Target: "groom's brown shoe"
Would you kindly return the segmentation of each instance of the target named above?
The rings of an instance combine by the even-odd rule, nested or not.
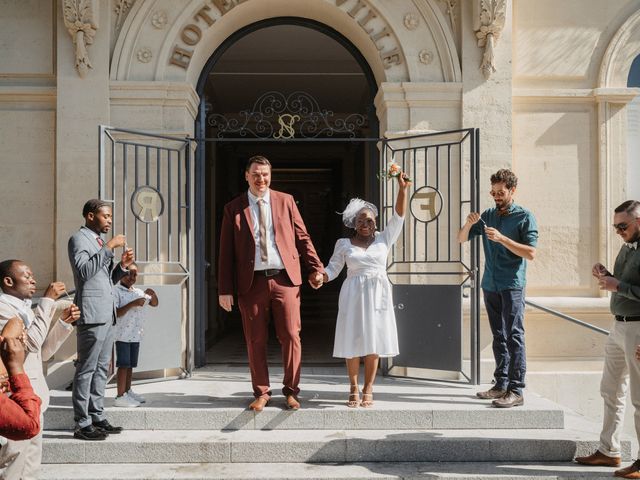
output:
[[[298,410],[300,407],[300,403],[296,396],[294,395],[288,395],[287,394],[286,399],[287,408],[293,410]]]
[[[268,405],[269,401],[270,400],[263,397],[258,397],[249,405],[249,409],[257,412],[261,412],[264,408],[264,407]]]
[[[606,455],[602,453],[597,449],[596,452],[588,456],[580,457],[576,457],[575,460],[576,462],[584,465],[595,466],[603,466],[616,467],[620,466],[621,462],[621,457],[611,457]]]

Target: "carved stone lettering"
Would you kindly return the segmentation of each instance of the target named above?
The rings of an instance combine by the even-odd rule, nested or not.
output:
[[[364,2],[363,0],[358,0],[357,2],[347,13],[354,19],[357,14],[357,13],[367,6]]]
[[[207,24],[209,26],[214,25],[212,24],[216,21],[212,17],[208,15],[207,11],[211,11],[211,7],[207,6],[209,5],[205,5],[195,14],[194,18],[196,21],[200,19],[204,20]]]
[[[197,26],[193,24],[189,24],[184,27],[181,34],[181,38],[184,43],[190,46],[196,45],[200,41],[202,33],[201,29]]]
[[[175,46],[170,57],[170,64],[178,66],[186,70],[188,67],[191,58],[193,54],[193,51],[186,50],[179,47]]]

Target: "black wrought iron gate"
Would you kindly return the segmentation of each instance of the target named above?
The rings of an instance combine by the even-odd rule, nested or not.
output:
[[[418,375],[418,369],[445,371],[453,373],[446,378],[457,380],[465,378],[472,383],[479,383],[479,287],[476,281],[478,269],[478,243],[476,239],[468,245],[459,245],[457,234],[470,210],[478,211],[478,144],[479,132],[476,128],[455,131],[445,132],[382,140],[381,162],[386,170],[390,163],[396,163],[413,180],[404,230],[389,256],[388,275],[393,285],[395,310],[398,329],[400,354],[386,363],[385,370],[396,375]],[[381,183],[382,224],[392,215],[397,191],[397,181],[386,181]],[[421,377],[430,373],[420,372]]]

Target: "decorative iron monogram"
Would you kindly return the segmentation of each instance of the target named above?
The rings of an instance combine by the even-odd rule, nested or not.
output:
[[[298,91],[292,93],[287,96],[279,92],[271,91],[265,93],[257,99],[251,111],[247,110],[240,111],[237,117],[229,117],[216,113],[209,113],[213,108],[211,104],[206,105],[206,120],[208,125],[216,130],[216,137],[222,138],[235,135],[262,138],[289,139],[294,137],[307,138],[316,138],[322,136],[330,137],[335,135],[355,138],[358,128],[365,126],[367,122],[365,115],[353,113],[340,116],[336,116],[333,111],[321,109],[316,99],[306,92]]]

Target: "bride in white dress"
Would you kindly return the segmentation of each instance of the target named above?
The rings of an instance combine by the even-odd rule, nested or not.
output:
[[[378,366],[379,357],[391,357],[398,354],[397,332],[392,300],[392,289],[386,273],[386,268],[388,252],[402,231],[407,200],[406,194],[410,181],[402,174],[397,176],[399,185],[394,214],[382,232],[376,232],[377,207],[360,199],[352,199],[343,213],[343,224],[355,230],[353,237],[338,239],[333,254],[325,270],[323,281],[327,282],[337,278],[346,263],[347,277],[341,287],[333,356],[346,359],[347,371],[350,383],[349,407],[371,407],[373,403],[373,386]],[[358,383],[360,357],[364,357],[364,381],[361,404],[359,396]]]

